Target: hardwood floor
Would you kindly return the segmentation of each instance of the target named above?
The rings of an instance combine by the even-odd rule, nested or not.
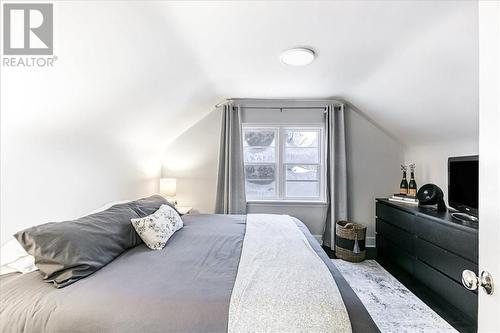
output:
[[[419,298],[451,325],[460,332],[468,333],[477,331],[477,324],[473,320],[466,317],[457,309],[451,305],[424,285],[399,268],[389,263],[377,260],[385,269],[407,288],[415,295]],[[376,248],[367,248],[367,259],[376,259]],[[323,248],[330,258],[334,259],[335,257],[333,252],[329,247],[323,246]]]

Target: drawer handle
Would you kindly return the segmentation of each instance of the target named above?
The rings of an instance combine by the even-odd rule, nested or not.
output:
[[[467,270],[462,271],[462,284],[469,290],[477,290],[479,286],[483,287],[486,293],[490,296],[493,292],[493,279],[490,273],[486,271],[482,272],[480,277],[477,277],[473,271]]]

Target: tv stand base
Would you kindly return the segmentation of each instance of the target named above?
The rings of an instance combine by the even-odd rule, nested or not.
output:
[[[456,213],[451,213],[451,216],[454,218],[463,222],[472,223],[477,223],[479,222],[478,218],[475,217],[471,215],[464,213],[454,212]]]

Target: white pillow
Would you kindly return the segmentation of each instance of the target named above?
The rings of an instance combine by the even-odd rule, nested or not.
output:
[[[183,221],[177,212],[171,207],[164,204],[154,213],[143,218],[131,219],[131,222],[136,231],[147,246],[154,250],[162,250],[168,240],[175,232],[183,227]]]
[[[34,271],[38,269],[34,263],[34,257],[28,254],[20,244],[15,238],[11,238],[8,242],[3,245],[0,250],[0,275],[16,272],[26,273]]]

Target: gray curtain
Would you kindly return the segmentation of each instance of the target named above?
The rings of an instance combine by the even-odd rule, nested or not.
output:
[[[239,106],[234,108],[232,104],[222,105],[222,118],[219,156],[218,175],[215,213],[220,214],[246,214],[246,203],[242,140],[241,111]]]
[[[327,157],[327,183],[328,205],[327,219],[325,226],[325,232],[323,237],[324,243],[334,250],[335,246],[335,238],[336,222],[340,220],[347,220],[348,216],[347,195],[347,176],[346,153],[345,119],[344,112],[344,105],[339,106],[329,105],[326,111]]]

